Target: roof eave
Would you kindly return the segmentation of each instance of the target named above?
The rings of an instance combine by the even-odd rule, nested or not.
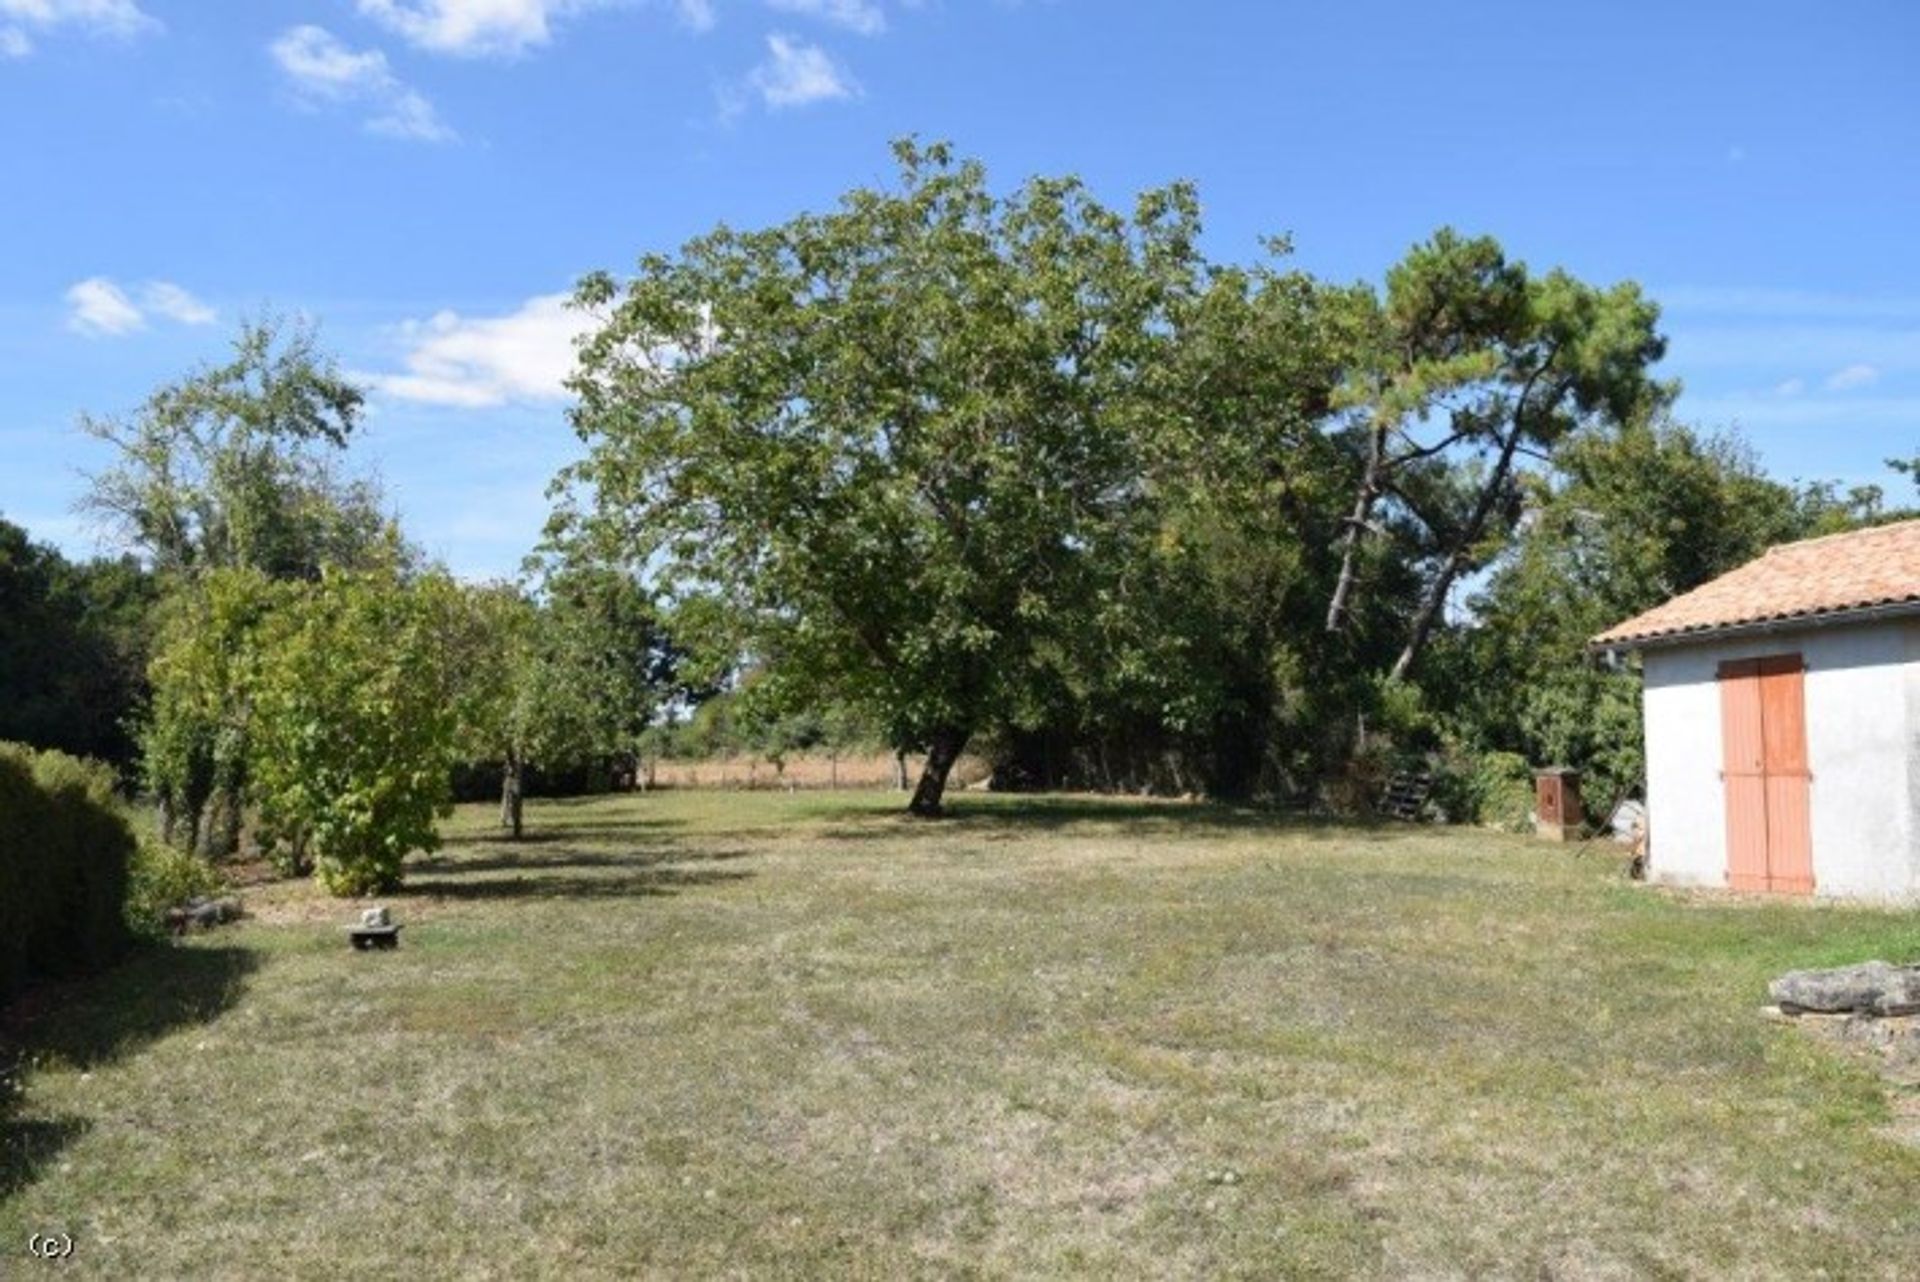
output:
[[[1849,608],[1619,639],[1598,639],[1588,644],[1589,653],[1616,654],[1677,647],[1714,641],[1839,625],[1863,624],[1897,618],[1920,617],[1920,598],[1863,607]]]

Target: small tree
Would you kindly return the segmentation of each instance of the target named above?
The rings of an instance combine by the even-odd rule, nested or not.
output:
[[[409,579],[392,570],[325,572],[318,582],[291,590],[265,621],[250,674],[252,701],[251,765],[268,824],[285,840],[310,847],[321,884],[338,896],[375,893],[397,887],[405,854],[438,846],[434,818],[450,812],[449,774],[456,757],[460,715],[457,683],[444,638],[461,623],[462,590],[442,573]]]
[[[150,671],[151,701],[140,732],[144,782],[159,800],[163,839],[209,855],[230,855],[237,848],[252,719],[251,665],[254,661],[259,631],[285,593],[258,571],[230,568],[211,572],[180,587],[162,604]],[[215,813],[224,821],[217,833],[207,811],[217,793],[227,800]]]
[[[226,361],[203,366],[155,390],[128,418],[84,417],[82,429],[116,448],[116,461],[92,477],[85,505],[148,563],[176,602],[163,632],[167,654],[155,660],[154,710],[143,732],[146,777],[161,795],[167,820],[185,819],[188,835],[214,855],[236,850],[248,794],[247,701],[230,685],[245,605],[232,594],[258,596],[265,582],[316,579],[324,566],[370,566],[409,556],[381,508],[377,486],[342,477],[336,459],[358,427],[364,395],[319,347],[312,329],[265,319],[242,324]],[[210,807],[220,823],[201,823]],[[229,575],[216,589],[207,581]]]
[[[545,600],[534,600],[510,585],[494,585],[469,591],[461,624],[448,633],[449,662],[461,686],[461,736],[469,756],[502,762],[501,824],[516,841],[522,836],[526,769],[530,766],[620,756],[637,758],[668,659],[646,595],[630,578],[612,572],[561,571],[549,579]]]

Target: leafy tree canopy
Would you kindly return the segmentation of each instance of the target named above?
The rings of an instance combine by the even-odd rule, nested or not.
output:
[[[357,428],[364,395],[320,350],[312,329],[269,319],[242,324],[229,358],[155,390],[130,418],[85,416],[82,429],[116,447],[117,462],[94,476],[87,505],[164,574],[195,574],[222,568],[248,568],[275,578],[315,578],[324,564],[358,564],[393,537],[375,486],[341,476],[335,457]]]
[[[913,809],[937,813],[947,770],[976,730],[1028,703],[1128,562],[1144,498],[1137,447],[1173,352],[1173,313],[1203,287],[1195,195],[1180,185],[1142,195],[1131,217],[1104,208],[1073,179],[1036,180],[1005,200],[990,194],[980,165],[956,161],[946,147],[899,144],[899,185],[851,192],[836,211],[749,233],[722,228],[669,255],[647,256],[629,281],[588,277],[576,300],[607,318],[582,350],[575,424],[591,453],[563,479],[573,499],[556,521],[560,539],[591,542],[595,555],[654,570],[672,593],[709,596],[722,648],[769,663],[932,750]]]

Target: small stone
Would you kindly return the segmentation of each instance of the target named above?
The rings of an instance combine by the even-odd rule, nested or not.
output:
[[[1237,1171],[1228,1170],[1223,1176],[1223,1182],[1229,1186],[1236,1185],[1240,1182],[1241,1176]]]

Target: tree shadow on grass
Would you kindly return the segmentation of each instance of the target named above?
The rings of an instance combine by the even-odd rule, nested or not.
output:
[[[608,869],[619,870],[642,870],[686,863],[719,863],[750,857],[755,852],[745,849],[730,848],[705,851],[645,850],[615,854],[574,850],[559,850],[550,854],[534,851],[495,854],[474,858],[430,856],[413,861],[408,868],[410,877],[420,873],[439,874],[473,874],[507,871],[533,875],[570,870]]]
[[[409,880],[397,898],[424,897],[463,901],[566,899],[596,899],[674,895],[686,889],[719,885],[750,879],[752,872],[649,866],[626,861],[627,872],[605,876],[551,875],[534,865],[520,875],[468,877],[450,868],[452,875]]]
[[[181,1027],[212,1022],[238,1001],[259,961],[255,953],[239,947],[169,944],[141,950],[115,969],[87,979],[42,984],[29,989],[0,1013],[0,1200],[34,1182],[40,1170],[91,1126],[89,1119],[76,1117],[15,1117],[18,1090],[34,1065],[58,1064],[85,1071],[112,1062]]]
[[[684,826],[670,821],[654,818],[635,818],[629,821],[569,822],[554,826],[528,826],[517,841],[502,829],[490,828],[475,832],[459,832],[444,836],[442,844],[448,847],[487,845],[514,847],[547,845],[592,840],[597,837],[617,837],[631,839],[644,833],[652,840],[662,840],[658,830]]]
[[[1118,826],[1130,832],[1180,836],[1258,832],[1326,839],[1396,840],[1436,830],[1426,826],[1388,821],[1341,819],[1267,808],[1216,803],[1076,795],[1001,795],[990,799],[963,797],[949,800],[944,817],[931,821],[912,818],[902,810],[884,811],[846,807],[822,815],[843,824],[823,834],[836,840],[897,839],[915,833],[969,835],[1014,835],[1021,832],[1050,833],[1078,826]]]
[[[54,1161],[65,1148],[87,1132],[92,1124],[84,1118],[61,1117],[53,1119],[32,1119],[10,1120],[0,1117],[0,1202],[34,1183],[43,1169]]]

